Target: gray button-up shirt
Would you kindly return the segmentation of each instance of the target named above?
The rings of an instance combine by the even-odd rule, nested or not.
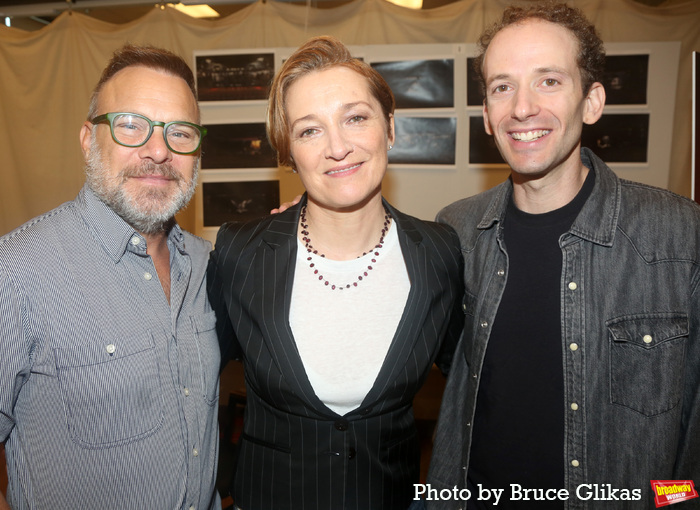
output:
[[[700,207],[691,201],[650,186],[621,180],[588,149],[581,149],[582,161],[596,173],[594,189],[568,232],[558,241],[562,252],[561,299],[562,365],[551,369],[564,371],[564,449],[561,460],[568,497],[564,500],[566,508],[638,509],[655,507],[650,480],[661,479],[700,480]],[[429,500],[428,509],[464,509],[472,425],[483,362],[491,329],[508,276],[508,257],[502,234],[502,221],[513,189],[510,180],[491,190],[448,206],[439,215],[439,220],[453,226],[460,237],[465,264],[465,333],[454,359],[443,398],[428,482],[446,497]],[[510,486],[504,488],[503,500],[512,497]],[[531,470],[537,470],[537,459],[533,459]],[[543,366],[533,366],[533,370],[548,370]],[[688,508],[699,507],[695,499]]]
[[[167,301],[152,261],[146,252],[146,240],[84,186],[77,198],[0,238],[0,440],[5,441],[9,476],[8,501],[14,509],[217,509],[221,504],[214,487],[218,449],[217,423],[219,350],[214,328],[216,322],[206,297],[205,271],[210,244],[174,226],[168,236],[171,270],[171,302]]]

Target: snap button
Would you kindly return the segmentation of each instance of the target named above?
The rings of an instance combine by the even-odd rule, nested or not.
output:
[[[643,338],[644,343],[648,344],[652,343],[653,339],[652,336],[647,334],[648,335],[644,335]]]
[[[116,348],[117,347],[113,344],[108,344],[106,347],[106,349],[107,353],[112,354],[115,352]]]
[[[573,291],[577,289],[577,284],[575,282],[571,282],[568,284],[568,288]]]

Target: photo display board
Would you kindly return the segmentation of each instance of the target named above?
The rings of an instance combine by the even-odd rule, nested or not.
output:
[[[393,182],[392,204],[417,216],[416,197],[426,197],[425,181],[448,192],[461,174],[507,169],[491,137],[485,132],[482,113],[483,97],[472,66],[476,50],[473,44],[433,44],[427,45],[383,45],[349,46],[351,52],[374,67],[389,83],[396,97],[395,125],[397,138],[389,155],[389,169]],[[266,139],[265,128],[267,97],[274,74],[295,48],[261,48],[238,50],[194,51],[193,58],[203,123],[209,132],[202,145],[201,186],[195,198],[197,234],[213,241],[219,226],[225,221],[252,219],[265,215],[282,201],[304,191],[298,179],[288,168],[277,168],[276,155]],[[603,117],[593,126],[584,126],[582,140],[622,177],[646,182],[638,176],[670,165],[672,125],[680,45],[676,42],[650,43],[606,43],[607,58],[604,82],[607,98]],[[427,209],[432,213],[439,205]]]

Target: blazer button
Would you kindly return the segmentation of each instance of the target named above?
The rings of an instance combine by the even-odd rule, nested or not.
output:
[[[339,431],[347,431],[348,427],[348,426],[347,422],[341,421],[337,421],[335,424],[335,428]]]
[[[348,459],[352,460],[353,459],[354,459],[356,455],[356,451],[355,449],[351,447],[348,451]]]

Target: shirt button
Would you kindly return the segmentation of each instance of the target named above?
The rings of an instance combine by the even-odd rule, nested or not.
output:
[[[353,459],[355,458],[356,454],[356,450],[353,448],[349,448],[348,453],[348,459],[352,460]]]
[[[348,427],[347,423],[340,421],[339,421],[335,423],[335,428],[339,431],[345,431],[349,428]]]
[[[652,336],[648,334],[643,336],[643,341],[647,344],[648,344],[652,343],[653,339]]]
[[[575,343],[571,343],[569,347],[571,351],[576,351],[578,349],[578,345]]]
[[[571,282],[568,284],[568,288],[573,291],[577,289],[577,285],[576,282]]]
[[[150,281],[152,278],[152,274],[148,272],[145,272],[144,275],[143,274],[145,280]]]
[[[115,352],[116,348],[114,344],[110,344],[105,347],[107,352],[107,353],[112,354]]]
[[[193,448],[192,453],[194,457],[196,457],[200,454],[199,453],[197,448]]]
[[[499,269],[497,272],[498,277],[499,276],[503,276],[505,275],[505,271],[503,269]]]
[[[571,461],[571,465],[574,467],[579,467],[579,461],[575,459]]]
[[[486,321],[482,321],[480,324],[481,328],[487,328],[488,326],[488,322]]]
[[[140,238],[136,236],[133,236],[130,241],[132,245],[136,246],[140,244]]]
[[[185,387],[184,390],[184,394],[185,396],[189,396],[190,395],[190,391],[189,389]]]
[[[575,403],[571,403],[571,409],[575,411],[577,411],[579,408],[578,404],[574,402]]]

